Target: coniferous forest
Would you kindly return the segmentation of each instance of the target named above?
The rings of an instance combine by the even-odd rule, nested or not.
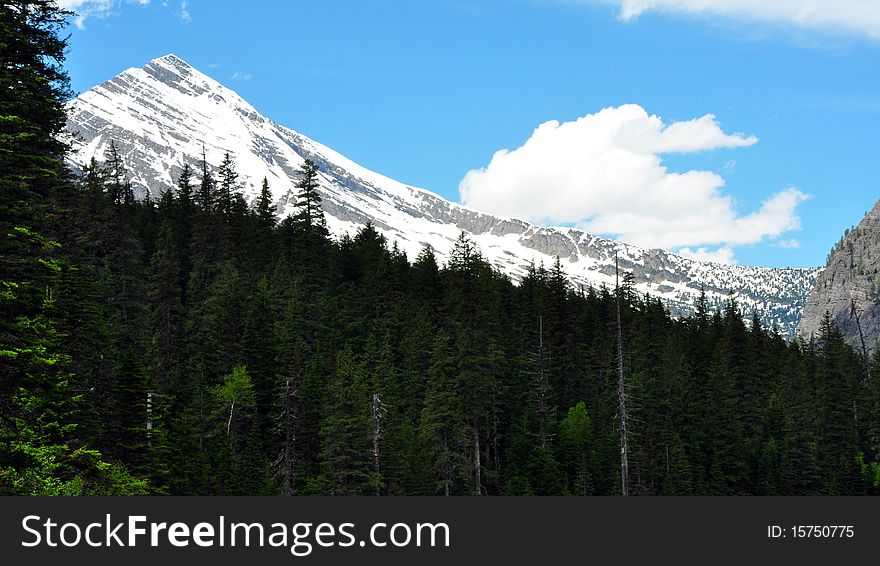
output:
[[[58,141],[69,91],[63,66],[65,14],[46,1],[13,1],[0,6],[0,435],[0,494],[581,495],[631,495],[752,494],[760,495],[873,494],[880,491],[880,357],[868,361],[848,347],[828,318],[818,341],[789,343],[730,299],[720,311],[703,305],[691,319],[674,319],[658,300],[635,294],[624,275],[618,288],[573,289],[559,266],[535,266],[517,283],[493,270],[465,234],[442,265],[429,248],[411,261],[369,225],[349,236],[331,239],[323,219],[315,165],[307,160],[299,176],[296,214],[278,219],[266,184],[257,202],[246,202],[238,186],[234,156],[226,155],[218,169],[184,167],[175,191],[136,201],[122,157],[113,149],[79,173],[66,170],[64,144]],[[619,362],[626,380],[628,474],[621,482]]]

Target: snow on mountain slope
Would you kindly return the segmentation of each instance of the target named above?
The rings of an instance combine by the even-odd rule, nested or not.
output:
[[[76,137],[70,165],[79,167],[94,157],[101,161],[111,140],[119,147],[137,194],[156,196],[174,184],[185,162],[199,170],[203,150],[212,166],[218,165],[227,151],[233,155],[246,198],[255,200],[263,177],[267,177],[279,212],[284,216],[293,210],[297,170],[307,157],[319,164],[324,210],[332,234],[352,233],[368,221],[412,258],[426,245],[431,245],[442,261],[461,232],[469,233],[491,263],[514,279],[520,277],[532,262],[550,267],[557,256],[576,286],[613,285],[615,253],[622,268],[634,274],[637,291],[661,297],[674,314],[689,314],[703,287],[711,304],[719,304],[733,294],[747,312],[757,311],[766,325],[776,324],[783,335],[792,336],[807,297],[820,269],[780,269],[723,265],[693,261],[662,250],[648,250],[566,228],[543,228],[515,219],[490,216],[448,201],[424,189],[409,186],[369,170],[305,136],[266,119],[236,93],[203,74],[174,55],[166,55],[141,68],[130,69],[82,94],[69,105],[68,131]]]

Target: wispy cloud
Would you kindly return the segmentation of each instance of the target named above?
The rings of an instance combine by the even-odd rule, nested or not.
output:
[[[570,122],[549,121],[539,126],[520,148],[498,150],[485,168],[469,171],[459,185],[462,203],[490,213],[520,218],[542,224],[575,225],[591,233],[612,235],[630,243],[673,250],[694,257],[734,263],[734,247],[776,240],[784,233],[801,228],[796,207],[809,197],[791,187],[768,197],[759,209],[744,215],[736,210],[733,197],[723,193],[724,179],[715,172],[695,170],[671,173],[662,163],[662,154],[702,152],[717,149],[748,147],[758,142],[755,136],[725,133],[713,115],[667,124],[636,104],[605,109]]]
[[[86,21],[93,18],[104,19],[118,14],[125,5],[138,5],[144,7],[151,5],[151,0],[58,0],[58,4],[62,9],[73,11],[75,15],[73,21],[77,28],[83,31],[86,27]],[[182,0],[179,9],[176,14],[181,20],[187,23],[191,22],[192,18],[188,8],[188,0]],[[161,5],[164,9],[169,7],[168,0],[164,0]]]
[[[88,17],[96,17],[103,18],[108,16],[114,8],[115,0],[59,0],[58,4],[60,8],[75,12],[74,23],[79,29],[85,29],[85,22]]]
[[[188,0],[182,0],[178,14],[179,18],[186,23],[192,23],[192,18],[191,14],[188,9]]]
[[[715,17],[744,21],[793,26],[797,28],[851,33],[880,40],[880,3],[876,0],[669,0],[556,0],[569,3],[612,5],[619,8],[619,17],[625,21],[631,21],[648,12],[657,12]]]
[[[241,71],[236,71],[231,75],[230,79],[235,80],[247,81],[251,80],[252,76],[250,73],[246,73]]]

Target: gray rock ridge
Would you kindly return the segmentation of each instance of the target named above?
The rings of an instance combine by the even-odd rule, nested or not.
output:
[[[818,336],[824,315],[829,313],[849,344],[861,351],[863,338],[865,348],[870,355],[877,350],[880,339],[880,200],[855,228],[846,232],[829,257],[828,265],[818,278],[809,296],[797,329],[797,336],[807,341]]]

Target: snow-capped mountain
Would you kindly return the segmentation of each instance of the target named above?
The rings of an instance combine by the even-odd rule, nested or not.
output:
[[[68,131],[76,136],[71,166],[81,166],[95,156],[100,162],[111,141],[116,142],[137,193],[155,197],[174,184],[185,162],[199,170],[203,148],[209,164],[218,165],[227,151],[233,155],[246,198],[255,199],[264,175],[268,180],[279,211],[284,216],[293,210],[297,170],[307,157],[319,164],[324,210],[332,234],[352,233],[368,221],[412,258],[426,245],[431,245],[442,261],[461,232],[468,233],[493,265],[516,280],[531,263],[551,266],[557,256],[576,286],[613,285],[615,255],[619,256],[621,268],[633,273],[637,290],[662,298],[674,314],[689,314],[703,287],[711,304],[719,304],[733,294],[747,312],[757,311],[766,325],[775,324],[783,335],[791,336],[820,269],[781,269],[724,265],[694,261],[662,250],[641,248],[566,228],[544,228],[516,219],[491,216],[460,206],[424,189],[409,186],[362,167],[329,148],[264,117],[237,94],[170,54],[139,68],[130,69],[84,93],[70,103]]]

